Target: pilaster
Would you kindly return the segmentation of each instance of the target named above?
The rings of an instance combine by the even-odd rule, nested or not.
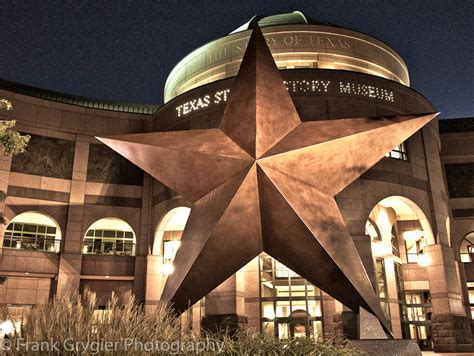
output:
[[[57,288],[57,294],[60,295],[64,293],[79,292],[82,258],[82,249],[84,236],[83,225],[84,209],[85,191],[89,149],[89,138],[86,136],[78,135],[76,140],[71,188],[66,229],[63,235],[62,248],[59,268]]]

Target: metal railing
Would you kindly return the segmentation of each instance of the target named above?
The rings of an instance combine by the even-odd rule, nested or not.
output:
[[[106,255],[129,256],[135,256],[135,243],[131,242],[118,240],[116,241],[97,241],[85,240],[83,248],[83,254],[100,255]]]
[[[4,236],[3,244],[3,248],[23,250],[32,251],[39,251],[57,253],[60,251],[60,240],[52,237],[39,236],[35,237],[13,236]]]

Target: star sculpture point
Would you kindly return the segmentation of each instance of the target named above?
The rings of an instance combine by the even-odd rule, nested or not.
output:
[[[162,132],[126,135],[97,138],[192,203],[193,207],[182,237],[182,244],[174,259],[175,271],[168,277],[161,300],[172,302],[176,311],[182,311],[202,298],[262,252],[267,253],[357,313],[361,306],[378,317],[386,331],[390,329],[353,241],[343,219],[334,197],[382,158],[388,152],[431,121],[438,114],[329,120],[302,122],[281,77],[259,27],[255,25],[236,80],[229,97],[219,128],[171,132]]]

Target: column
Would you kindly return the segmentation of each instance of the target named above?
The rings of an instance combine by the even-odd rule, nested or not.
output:
[[[245,312],[244,314],[247,318],[248,322],[247,327],[251,328],[258,333],[261,329],[260,292],[259,261],[259,257],[256,257],[244,267],[242,271],[244,275],[245,289]]]
[[[247,324],[248,320],[245,315],[244,274],[242,270],[240,270],[207,295],[205,301],[205,315],[202,320],[202,329],[213,332],[226,330],[231,333],[236,331],[238,327],[242,326]]]
[[[472,345],[472,336],[471,332],[470,319],[466,314],[466,310],[463,305],[459,275],[452,249],[448,246],[443,244],[436,244],[425,247],[424,253],[428,255],[429,263],[427,267],[429,279],[432,310],[431,326],[435,352],[470,352],[473,350]]]
[[[63,234],[62,241],[62,248],[59,269],[57,287],[57,294],[60,295],[64,293],[79,292],[82,258],[82,249],[84,236],[83,225],[85,190],[89,150],[89,138],[78,134],[76,142],[74,161],[67,221],[66,226],[66,230]]]
[[[148,283],[147,267],[150,242],[149,243],[151,229],[151,189],[151,177],[145,173],[144,175],[142,193],[142,206],[140,216],[140,228],[135,247],[135,267],[133,292],[138,300],[146,300],[146,286]],[[151,281],[151,287],[153,287],[153,281]]]
[[[163,256],[159,255],[146,255],[146,269],[145,292],[145,313],[152,313],[153,311],[160,302],[160,298],[166,281],[166,279],[162,272]]]

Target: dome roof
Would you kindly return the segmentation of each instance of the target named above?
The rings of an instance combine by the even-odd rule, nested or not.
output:
[[[240,26],[236,29],[229,34],[231,34],[243,31],[250,29],[250,24],[254,21],[258,19],[258,24],[261,28],[265,27],[282,25],[311,24],[316,25],[335,26],[335,25],[328,23],[318,21],[306,16],[300,11],[294,11],[290,13],[285,13],[267,16],[262,17],[257,15],[253,16],[249,21]]]

